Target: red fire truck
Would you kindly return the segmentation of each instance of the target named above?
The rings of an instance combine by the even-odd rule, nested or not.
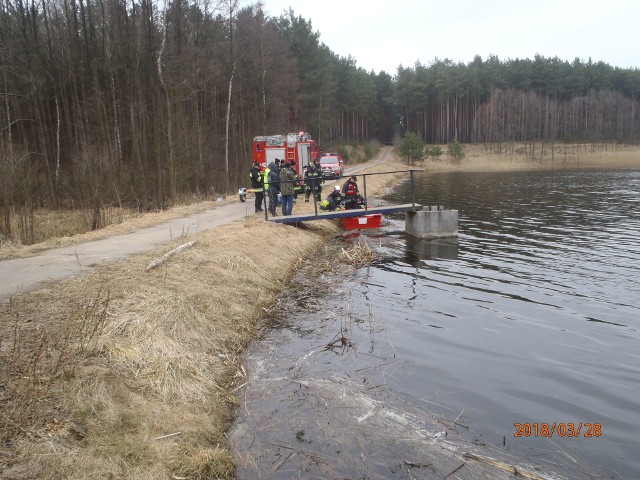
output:
[[[296,173],[301,180],[301,186],[304,175],[304,171],[309,164],[311,160],[317,161],[320,155],[319,147],[316,141],[312,139],[310,133],[300,132],[298,133],[289,133],[285,135],[258,136],[254,137],[252,146],[253,156],[252,162],[258,162],[265,168],[277,158],[285,161],[289,163],[294,162]],[[239,190],[240,202],[245,202],[247,193],[253,193],[253,189],[242,187]]]

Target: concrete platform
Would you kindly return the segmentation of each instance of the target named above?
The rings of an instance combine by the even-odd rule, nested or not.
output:
[[[405,231],[409,234],[422,239],[445,237],[454,237],[458,235],[458,210],[445,210],[440,207],[432,207],[427,210],[415,211],[407,213],[405,219]]]

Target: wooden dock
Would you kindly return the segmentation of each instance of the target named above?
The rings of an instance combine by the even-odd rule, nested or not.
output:
[[[417,204],[403,204],[399,205],[393,205],[381,207],[369,207],[365,209],[358,209],[334,211],[318,211],[318,214],[312,213],[297,215],[268,217],[268,220],[277,223],[282,223],[293,224],[308,221],[322,220],[340,218],[346,218],[359,217],[372,214],[389,214],[422,210],[422,206]]]

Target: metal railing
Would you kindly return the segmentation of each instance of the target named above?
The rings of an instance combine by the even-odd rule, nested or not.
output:
[[[340,179],[362,176],[363,178],[363,187],[364,207],[365,215],[368,209],[367,184],[366,180],[368,176],[382,175],[402,173],[409,173],[410,177],[411,201],[413,207],[415,208],[416,204],[415,197],[415,185],[414,172],[425,172],[421,169],[409,169],[407,170],[399,170],[380,172],[367,173],[344,175],[332,178],[332,180],[342,180]],[[263,201],[264,205],[264,212],[265,220],[269,220],[268,199],[269,192],[263,183],[263,193],[264,197]],[[318,217],[318,201],[316,197],[316,192],[312,187],[311,195],[313,199],[315,216]],[[303,191],[306,195],[306,186],[303,179],[298,179],[294,181],[303,187]],[[286,182],[276,181],[278,182],[269,182],[268,185],[284,183]]]

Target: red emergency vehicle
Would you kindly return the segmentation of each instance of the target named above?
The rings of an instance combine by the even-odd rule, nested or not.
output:
[[[285,135],[255,136],[253,140],[252,147],[252,163],[257,161],[265,168],[277,158],[289,163],[294,162],[296,173],[302,181],[306,167],[308,166],[311,160],[317,161],[320,155],[318,143],[313,139],[309,133],[301,132],[297,133],[289,133]],[[240,201],[245,202],[247,193],[253,190],[249,188],[241,187],[239,190]]]
[[[344,162],[341,156],[337,153],[323,153],[320,159],[320,164],[322,171],[323,178],[338,178],[342,177],[344,170]]]

